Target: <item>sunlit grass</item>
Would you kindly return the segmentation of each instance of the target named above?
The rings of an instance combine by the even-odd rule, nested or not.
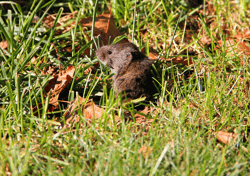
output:
[[[97,11],[94,11],[95,1],[77,1],[54,2],[30,1],[30,5],[21,6],[8,2],[0,2],[0,37],[1,41],[7,40],[9,45],[7,49],[0,49],[0,132],[1,136],[0,145],[0,175],[53,175],[196,175],[246,175],[249,171],[249,143],[248,139],[249,113],[248,81],[249,77],[248,55],[244,56],[235,49],[231,51],[227,44],[217,48],[219,39],[223,44],[230,37],[223,32],[225,23],[233,36],[238,34],[238,29],[248,29],[249,20],[247,16],[250,8],[247,1],[211,1],[215,10],[213,14],[203,15],[198,16],[194,23],[200,25],[200,30],[191,29],[185,21],[200,8],[189,8],[184,1],[125,1],[98,1]],[[111,9],[117,27],[127,35],[139,48],[152,46],[163,57],[173,58],[179,56],[185,58],[192,56],[193,65],[185,66],[172,64],[168,61],[155,64],[155,77],[159,79],[156,85],[159,91],[158,100],[150,106],[154,108],[147,114],[145,123],[139,123],[135,121],[133,106],[123,107],[119,105],[122,99],[115,99],[115,93],[111,87],[112,79],[108,68],[101,66],[97,68],[96,72],[84,72],[98,61],[95,56],[89,57],[80,54],[90,45],[94,47],[95,43],[88,39],[83,33],[81,25],[76,26],[64,34],[56,34],[56,24],[63,13],[78,11],[75,22],[82,18],[96,16]],[[87,100],[93,99],[98,106],[104,108],[105,112],[102,117],[91,122],[87,121],[83,114],[79,113],[80,121],[72,126],[62,128],[54,113],[47,114],[49,96],[44,97],[44,87],[53,76],[40,74],[43,70],[51,66],[58,68],[60,63],[65,68],[70,65],[74,65],[76,69],[73,82],[68,88],[71,92],[67,101],[72,101],[75,97],[76,92]],[[235,141],[227,145],[218,142],[211,131],[220,131],[235,132],[238,137]],[[47,30],[43,25],[43,19],[49,13],[56,13],[54,26]],[[199,42],[204,34],[213,41],[210,46],[203,45]],[[72,54],[61,50],[68,45],[67,41],[72,41]],[[43,102],[39,116],[35,116],[34,108]],[[55,53],[55,45],[58,49],[60,57],[65,58],[59,61]],[[62,120],[65,109],[62,108],[59,113]],[[191,40],[187,39],[186,32],[192,33]],[[30,63],[33,57],[37,57],[35,65]],[[132,115],[128,118],[123,111],[129,111]],[[34,23],[34,16],[39,16],[39,20]],[[212,24],[208,25],[208,20],[214,19]],[[115,121],[115,116],[119,116],[119,121]],[[190,55],[191,51],[195,51],[194,55]],[[76,49],[80,45],[81,50]],[[91,39],[91,30],[89,34]]]

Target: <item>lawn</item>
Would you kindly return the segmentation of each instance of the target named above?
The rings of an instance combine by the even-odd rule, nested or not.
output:
[[[0,175],[246,175],[250,173],[249,136],[250,122],[249,118],[250,96],[250,61],[250,2],[246,0],[231,1],[213,0],[202,1],[188,0],[171,1],[161,0],[123,0],[97,0],[81,1],[77,0],[45,1],[20,0],[15,2],[7,1],[0,2],[0,160]],[[95,54],[96,50],[101,46],[126,40],[137,45],[140,50],[154,62],[154,84],[158,91],[154,96],[154,101],[146,102],[141,98],[132,101],[133,103],[122,104],[122,97],[116,94],[112,87],[113,81],[110,69],[100,63]],[[137,105],[143,105],[144,109],[136,110]]]

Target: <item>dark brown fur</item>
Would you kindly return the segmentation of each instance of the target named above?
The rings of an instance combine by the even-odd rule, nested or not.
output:
[[[148,100],[152,98],[152,96],[156,91],[153,83],[151,71],[153,62],[147,57],[142,53],[139,50],[134,44],[126,42],[128,43],[120,43],[101,47],[96,53],[99,60],[104,64],[110,67],[113,73],[115,73],[114,78],[114,88],[120,92],[126,92],[127,99],[134,99],[139,98],[145,96]]]

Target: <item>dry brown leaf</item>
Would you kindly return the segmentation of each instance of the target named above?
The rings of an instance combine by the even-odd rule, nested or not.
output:
[[[250,30],[246,30],[243,32],[240,31],[236,34],[238,35],[233,36],[233,38],[241,39],[242,40],[246,39],[250,39]]]
[[[8,41],[6,40],[1,42],[0,41],[0,46],[2,49],[6,49],[8,46]]]
[[[37,106],[36,105],[33,109],[34,116],[39,116],[39,114],[41,115],[42,114],[43,104],[45,104],[45,102],[43,103],[39,103],[37,108]],[[54,110],[58,108],[56,106],[52,104],[48,104],[47,112],[51,112],[56,111]],[[39,113],[38,112],[39,109]]]
[[[73,13],[64,13],[64,16],[63,16],[59,19],[57,24],[56,27],[60,26],[64,26],[55,32],[57,33],[65,33],[71,29],[73,28],[75,23],[71,23],[67,25],[65,25],[69,20],[74,19],[76,18],[78,11],[74,11]],[[46,27],[51,28],[54,24],[54,22],[56,18],[57,14],[52,14],[48,16],[43,19],[43,23]]]
[[[65,111],[64,115],[66,123],[69,123],[70,120],[75,117],[76,114],[77,116],[77,111],[79,108],[79,106],[83,104],[85,100],[85,99],[80,96],[78,96],[78,98],[77,96],[73,102],[71,102],[71,103],[68,107],[67,111]],[[79,121],[79,117],[76,121],[78,122]]]
[[[31,59],[31,63],[34,64],[35,64],[38,57],[35,57],[35,56]],[[29,64],[29,63],[28,62],[28,64]]]
[[[98,119],[102,117],[103,113],[105,113],[105,109],[99,107],[93,102],[89,102],[84,105],[83,104],[85,100],[85,99],[78,95],[78,97],[73,101],[64,115],[66,122],[66,124],[70,124],[72,122],[76,123],[80,121],[79,115],[77,110],[81,109],[81,112],[88,121],[90,121],[93,119]],[[115,120],[116,122],[120,119],[119,118],[118,116],[115,116]]]
[[[232,142],[234,143],[238,136],[236,134],[227,132],[220,131],[216,132],[212,131],[213,134],[216,135],[218,141],[219,141],[225,144],[228,144]]]
[[[224,42],[225,41],[218,41],[218,43],[217,48],[221,47],[225,44],[228,48],[228,52],[231,51],[238,52],[236,53],[241,52],[242,52],[246,55],[250,55],[250,49],[247,45],[246,42],[239,41],[238,39],[229,39]]]
[[[192,57],[186,58],[188,59],[184,59],[181,57],[175,57],[177,58],[164,59],[167,61],[171,61],[171,59],[174,64],[179,64],[180,63],[184,65],[188,66],[193,64]]]
[[[53,79],[50,80],[47,84],[44,89],[47,95],[50,91],[51,89],[52,91],[57,83],[58,75],[55,75]]]
[[[66,84],[69,84],[73,78],[74,73],[75,69],[74,66],[70,66],[65,70],[67,71],[63,71],[62,70],[61,75],[55,75],[53,79],[49,81],[50,82],[46,85],[45,90],[45,91],[48,95],[50,91],[54,91],[51,93],[59,95],[62,90],[68,85]]]
[[[93,102],[89,102],[85,105],[84,110],[84,114],[86,119],[97,119],[101,117],[105,111],[105,110],[99,107],[95,104]]]
[[[208,36],[202,36],[200,39],[201,44],[204,45],[210,45],[211,43],[211,38]]]
[[[73,66],[68,66],[66,70],[61,73],[66,74],[73,78],[75,71],[75,67]]]
[[[159,56],[155,50],[154,50],[152,46],[150,46],[149,49],[149,53],[148,57],[152,60],[157,60]],[[146,52],[146,47],[143,47],[141,50],[141,51],[144,55],[148,54]]]
[[[153,48],[153,47],[150,46],[149,49],[149,55],[148,57],[152,60],[157,60],[158,58],[161,60],[171,61],[172,60],[174,64],[176,64],[180,63],[187,66],[190,65],[194,64],[193,63],[192,58],[190,57],[187,59],[182,59],[182,57],[172,58],[169,59],[159,58],[159,55],[157,53]],[[144,46],[141,50],[141,51],[145,56],[146,54],[146,49]]]
[[[12,174],[10,171],[9,165],[8,162],[6,162],[5,167],[5,173],[7,176],[11,176]]]
[[[57,107],[58,107],[58,98],[63,89],[70,83],[71,83],[72,79],[73,78],[68,75],[62,75],[64,76],[59,76],[57,80],[57,84],[55,84],[54,89],[55,90],[51,90],[51,97],[49,102]]]
[[[115,23],[112,17],[111,18],[111,14],[102,14],[97,17],[96,18],[94,32],[94,36],[96,36],[100,35],[101,43],[101,45],[107,45],[110,38],[110,40],[111,44],[112,42],[116,37],[121,35],[121,34],[115,25]],[[92,27],[92,17],[89,17],[87,18],[82,19],[78,22],[84,27]],[[125,42],[128,40],[126,39],[125,39],[120,42]]]
[[[101,67],[100,66],[100,64],[101,63],[98,62],[94,63],[94,65],[84,70],[84,74],[89,74],[90,73],[95,74],[97,70],[97,68]],[[85,67],[87,65],[85,64],[81,64],[80,66],[79,64],[77,68],[80,69]]]
[[[138,153],[143,155],[144,158],[146,158],[150,156],[152,152],[153,148],[152,148],[148,146],[143,145],[138,151]]]
[[[103,113],[105,113],[105,110],[104,109],[99,107],[95,104],[92,102],[90,102],[86,104],[84,108],[84,114],[86,119],[100,119],[98,118],[102,117]],[[115,117],[115,122],[118,122],[119,118],[116,114]]]
[[[134,115],[136,122],[141,124],[146,122],[147,121],[146,117],[140,114],[136,114]],[[145,106],[144,110],[140,111],[140,112],[144,114],[148,114],[150,112],[150,108],[147,106]]]
[[[205,6],[206,4],[205,12],[206,16],[214,16],[216,13],[216,6],[213,5],[210,1],[206,1]],[[197,12],[198,15],[201,14],[203,15],[204,13],[204,8],[200,8]]]
[[[249,56],[250,54],[250,49],[247,45],[246,42],[239,42],[240,50],[244,52],[243,53]]]
[[[52,79],[51,79],[45,87],[45,89],[44,89],[47,95],[44,95],[45,97],[50,95],[49,106],[47,112],[51,112],[59,108],[58,104],[59,100],[58,101],[59,96],[63,89],[65,89],[66,86],[71,83],[75,70],[74,66],[68,66],[66,70],[61,72],[61,75],[57,75]],[[33,109],[34,115],[38,116],[38,114],[37,110],[42,108],[42,103],[39,103],[37,108],[37,106],[36,105]]]
[[[100,35],[101,45],[107,45],[109,40],[110,40],[111,44],[116,37],[121,35],[120,31],[117,28],[113,19],[110,14],[102,14],[95,18],[94,36],[96,36]],[[70,30],[75,26],[75,22],[68,23],[69,21],[70,20],[75,19],[78,12],[76,10],[75,12],[67,14],[59,19],[58,22],[57,27],[60,26],[62,27],[56,31],[56,34],[60,33],[64,33]],[[92,26],[92,22],[93,18],[92,17],[88,17],[86,18],[80,19],[78,24],[84,26],[83,31],[87,28],[91,28]],[[50,29],[53,25],[57,14],[53,14],[48,16],[43,20],[45,26],[49,27]],[[87,55],[90,56],[90,49],[88,48],[83,52]],[[71,52],[72,48],[70,47],[63,48],[69,52]],[[126,38],[119,42],[125,42],[129,41]],[[87,34],[86,37],[88,37]],[[90,36],[89,39],[90,41]]]

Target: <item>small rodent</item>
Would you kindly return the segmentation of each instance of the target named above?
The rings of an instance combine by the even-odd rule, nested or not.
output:
[[[127,99],[134,99],[146,96],[146,100],[150,100],[152,97],[152,95],[157,92],[153,83],[152,75],[151,71],[153,62],[141,52],[139,50],[136,45],[131,43],[127,42],[125,43],[119,43],[110,45],[102,46],[96,53],[98,59],[104,64],[110,67],[113,73],[115,73],[114,78],[113,76],[114,82],[114,89],[122,93],[126,92]],[[124,93],[123,96],[124,98]]]

